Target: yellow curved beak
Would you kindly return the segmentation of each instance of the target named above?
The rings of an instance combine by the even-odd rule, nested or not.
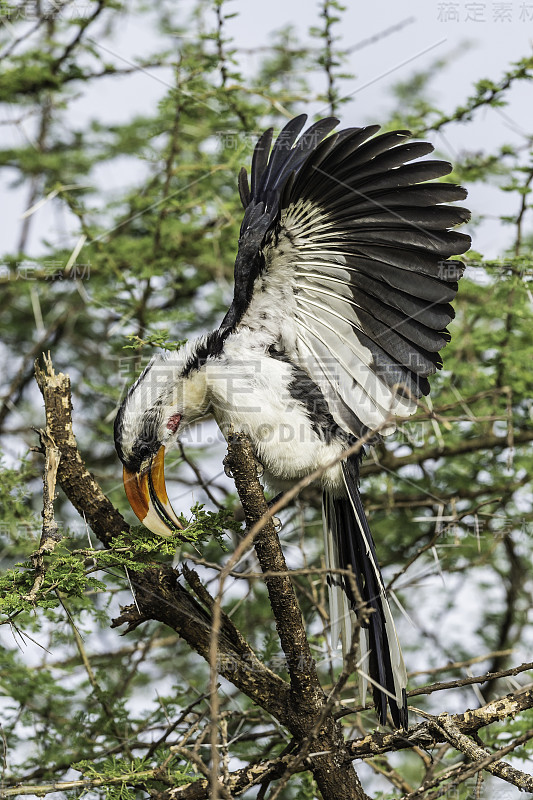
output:
[[[145,472],[139,473],[131,472],[124,467],[123,476],[125,491],[133,511],[146,528],[154,533],[163,536],[171,536],[178,530],[183,529],[171,505],[167,495],[164,473],[164,461],[165,447],[161,446]]]

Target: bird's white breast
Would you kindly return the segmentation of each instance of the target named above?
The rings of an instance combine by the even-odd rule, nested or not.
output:
[[[259,339],[250,332],[240,332],[227,341],[223,358],[206,366],[206,378],[214,415],[222,431],[226,436],[230,425],[237,431],[243,431],[250,437],[258,459],[265,468],[266,477],[275,489],[282,489],[319,468],[327,465],[342,452],[344,445],[340,442],[325,443],[313,428],[305,407],[290,395],[289,386],[293,378],[291,364],[267,355]],[[340,464],[325,472],[319,483],[336,490],[342,483]]]

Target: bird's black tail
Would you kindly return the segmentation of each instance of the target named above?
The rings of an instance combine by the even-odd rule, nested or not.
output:
[[[325,491],[323,498],[323,510],[326,562],[328,569],[352,569],[361,597],[371,611],[368,624],[360,629],[360,655],[358,663],[360,694],[364,705],[368,683],[372,684],[374,703],[381,723],[385,725],[388,704],[395,727],[407,728],[406,673],[403,659],[369,527],[367,522],[358,488],[358,460],[355,456],[342,464],[346,497],[336,497]],[[332,641],[332,647],[336,647],[340,637],[345,654],[351,647],[354,616],[357,605],[348,577],[333,573],[328,576]]]

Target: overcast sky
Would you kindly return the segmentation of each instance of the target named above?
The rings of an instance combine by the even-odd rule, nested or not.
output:
[[[354,100],[342,108],[343,126],[377,123],[386,120],[393,103],[389,89],[398,81],[407,79],[413,72],[429,68],[435,59],[454,53],[453,60],[432,82],[432,103],[449,113],[472,93],[473,83],[481,78],[500,79],[510,63],[530,54],[533,40],[533,2],[438,2],[434,0],[405,0],[400,3],[389,0],[367,3],[345,1],[348,6],[340,29],[342,48],[351,49],[347,70],[356,76],[342,83],[343,92]],[[452,160],[461,151],[493,150],[504,142],[523,147],[526,134],[532,135],[533,109],[530,83],[516,85],[509,94],[510,104],[502,111],[484,109],[476,114],[474,124],[446,126],[445,133],[430,136],[440,153]],[[98,80],[71,103],[69,113],[79,129],[94,117],[107,123],[124,123],[136,114],[150,111],[167,91],[172,79],[171,70],[153,69],[127,78]],[[238,48],[254,51],[269,44],[272,31],[291,23],[304,41],[308,41],[308,27],[319,22],[317,2],[303,0],[236,0],[227,7],[239,15],[226,23]],[[489,215],[485,223],[473,231],[475,248],[491,259],[500,256],[513,235],[496,221],[500,213],[516,214],[517,199],[492,186],[470,185],[468,205],[476,215]],[[129,13],[124,16],[113,40],[103,39],[107,60],[123,66],[157,50],[158,39],[146,26],[145,18]],[[0,177],[1,253],[14,252],[29,189],[10,185],[16,174],[7,170]],[[58,206],[48,202],[36,213],[28,250],[33,256],[47,252],[41,240],[46,238],[53,243],[75,247],[77,227],[58,211]],[[94,181],[109,193],[141,179],[145,164],[118,158],[115,164],[95,171]],[[32,134],[31,127],[1,125],[0,134],[4,143],[24,142]],[[431,598],[439,597],[433,581],[420,590],[419,607],[431,618]],[[241,56],[245,72],[253,73],[262,54],[250,52]],[[460,601],[448,620],[449,629],[465,624]],[[16,118],[18,109],[0,106],[0,121]],[[320,110],[317,103],[298,109],[313,114]],[[324,88],[320,76],[316,75],[316,89]],[[519,795],[506,787],[507,799]],[[380,37],[384,30],[396,27],[397,31]],[[472,628],[478,622],[473,614],[469,615]],[[176,0],[177,7],[190,4]],[[230,264],[234,253],[226,254]]]
[[[451,111],[471,94],[474,81],[487,77],[498,81],[511,62],[531,53],[533,37],[533,1],[489,2],[438,2],[434,0],[405,0],[401,3],[389,1],[372,3],[349,3],[339,30],[342,48],[351,49],[347,69],[356,77],[342,82],[342,91],[353,99],[342,108],[342,123],[346,126],[385,120],[393,102],[389,90],[394,83],[407,78],[416,70],[426,69],[437,59],[453,54],[452,62],[432,81],[432,102],[446,111]],[[261,55],[257,50],[269,44],[271,32],[291,23],[303,39],[309,41],[308,26],[319,23],[318,3],[301,0],[271,0],[267,3],[256,0],[234,0],[225,7],[239,14],[227,22],[227,31],[240,49],[248,51],[241,56],[245,72],[253,72]],[[155,69],[127,78],[98,80],[71,104],[69,113],[79,127],[94,117],[106,123],[123,122],[154,107],[167,90],[172,75],[163,69]],[[446,126],[445,133],[430,136],[441,154],[453,161],[458,151],[492,149],[504,142],[523,146],[526,133],[531,131],[533,115],[530,84],[518,84],[510,91],[510,104],[502,112],[488,109],[477,112],[474,124]],[[489,214],[489,219],[474,232],[474,246],[488,257],[499,257],[513,234],[494,222],[499,213],[516,213],[517,196],[510,197],[491,186],[476,185],[469,187],[469,204],[475,215]],[[112,41],[102,39],[106,59],[122,66],[157,50],[157,36],[146,27],[146,19],[130,12],[124,16]],[[76,244],[75,227],[51,202],[38,211],[29,243],[30,254],[44,253],[43,237],[56,244]],[[2,253],[13,251],[26,201],[28,188],[10,186],[15,172],[5,170],[0,196],[3,225]],[[111,167],[105,165],[105,175],[95,170],[94,182],[109,190],[120,189],[142,177],[144,165],[119,160]],[[25,127],[0,127],[0,134],[6,142],[20,142],[32,134],[30,123]],[[14,109],[0,107],[0,119],[13,119]],[[320,110],[318,103],[300,108],[315,113]],[[317,89],[321,88],[321,75],[315,75]],[[176,6],[186,8],[190,3],[176,1]],[[383,32],[390,28],[398,30],[383,36]]]

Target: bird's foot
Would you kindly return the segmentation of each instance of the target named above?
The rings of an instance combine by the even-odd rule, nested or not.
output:
[[[257,477],[262,477],[264,473],[264,467],[262,463],[256,459],[255,460],[256,471]]]
[[[283,496],[284,492],[280,492],[267,502],[269,510],[273,508]],[[277,533],[281,530],[283,526],[281,520],[276,516],[272,516],[272,521],[274,528]]]
[[[281,498],[283,496],[283,492],[280,492],[273,498],[267,502],[267,505],[270,511],[275,505]],[[278,516],[272,516],[272,522],[274,526],[275,531],[278,532],[282,529],[282,523]]]
[[[233,478],[233,474],[230,468],[227,460],[227,456],[226,456],[223,461],[223,467],[225,475],[229,478]]]

